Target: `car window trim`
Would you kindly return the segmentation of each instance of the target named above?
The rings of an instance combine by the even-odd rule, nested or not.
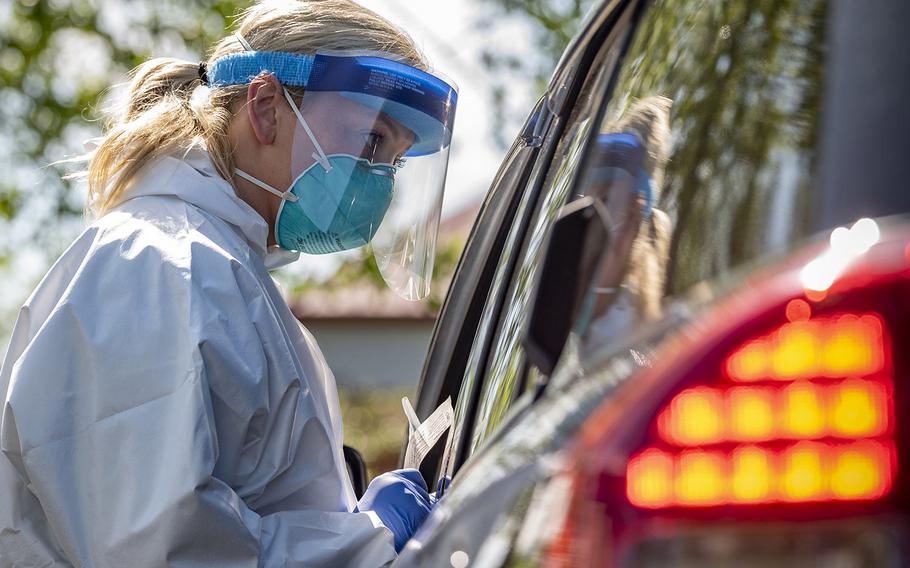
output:
[[[566,125],[588,75],[558,69],[553,79],[563,78],[569,84],[554,84],[547,97],[552,97],[554,92],[566,93],[561,99],[560,113],[555,115],[552,134],[548,132],[545,153],[539,155],[533,173],[534,187],[528,189],[529,205],[522,219],[519,231],[521,241],[520,250],[524,249],[530,224],[536,216],[553,157],[565,132]],[[570,62],[578,68],[588,70],[601,51],[614,26],[627,11],[641,5],[640,0],[624,0],[611,3],[603,7],[598,17],[592,18],[591,22],[596,22],[598,26],[590,25],[584,30],[589,36],[574,44],[573,57],[564,58],[563,64]],[[465,423],[461,425],[459,439],[452,442],[456,450],[452,460],[455,472],[467,461],[469,448],[465,442],[473,433],[477,405],[486,380],[491,347],[496,335],[489,334],[484,338],[478,366],[480,378],[471,382],[472,393]],[[497,328],[504,309],[504,302],[511,285],[520,254],[513,254],[506,268],[506,285],[495,291],[495,298],[487,297],[487,302],[493,301],[497,304],[492,308],[496,314],[492,320],[493,329]],[[639,14],[635,12],[629,22],[629,31],[618,60],[619,62],[628,47],[628,39],[634,35]],[[612,87],[616,78],[615,74],[609,78],[608,86]]]

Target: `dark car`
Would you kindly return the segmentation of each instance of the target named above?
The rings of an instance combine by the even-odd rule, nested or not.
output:
[[[851,1],[799,0],[614,0],[595,6],[557,67],[550,85],[508,153],[479,214],[436,327],[418,393],[417,413],[423,420],[449,396],[456,404],[450,447],[440,442],[420,466],[430,485],[443,475],[454,475],[453,484],[398,561],[399,566],[608,565],[635,566],[897,566],[909,563],[910,423],[901,416],[910,396],[910,354],[899,347],[910,335],[910,241],[908,169],[910,54],[906,39],[910,3],[901,0]]]

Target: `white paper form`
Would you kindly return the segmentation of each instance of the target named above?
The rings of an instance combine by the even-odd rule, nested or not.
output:
[[[403,465],[404,468],[418,468],[426,456],[443,434],[448,431],[445,449],[447,454],[452,435],[452,425],[454,418],[454,413],[450,396],[421,424],[407,397],[403,397],[402,403],[409,425],[409,438]]]

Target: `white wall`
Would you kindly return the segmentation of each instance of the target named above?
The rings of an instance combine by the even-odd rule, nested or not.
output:
[[[340,319],[335,320],[312,320],[303,322],[304,326],[312,332],[322,350],[339,386],[351,389],[363,389],[379,387],[392,387],[414,391],[424,362],[435,321],[428,319],[400,320],[356,320]]]

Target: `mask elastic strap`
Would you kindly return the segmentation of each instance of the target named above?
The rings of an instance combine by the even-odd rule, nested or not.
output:
[[[304,128],[307,134],[314,145],[316,151],[311,156],[322,166],[326,173],[331,171],[332,167],[327,157],[309,126],[287,89],[284,87],[284,95],[296,116],[298,120]]]
[[[285,192],[280,191],[268,184],[259,180],[239,169],[235,169],[234,171],[236,175],[277,196],[284,200],[292,202],[297,202],[299,198],[298,196],[289,191]]]

